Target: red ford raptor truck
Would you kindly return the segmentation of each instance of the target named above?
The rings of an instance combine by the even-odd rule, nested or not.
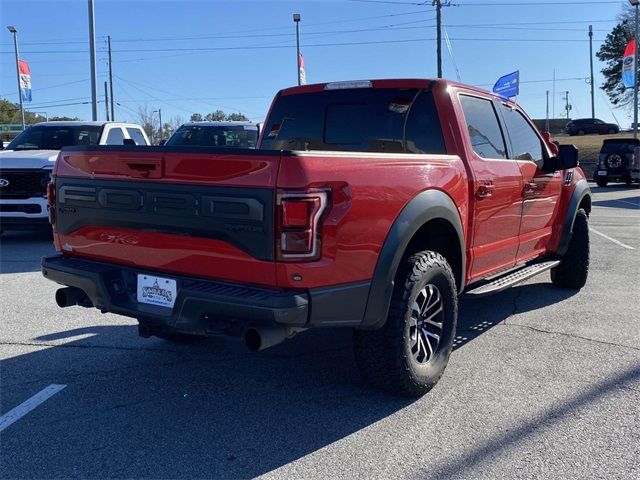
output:
[[[518,105],[480,89],[444,80],[404,79],[324,83],[285,89],[276,94],[256,149],[181,147],[94,146],[65,148],[59,155],[47,193],[57,255],[42,259],[43,276],[64,286],[55,293],[58,306],[81,305],[138,319],[140,335],[178,340],[221,334],[243,337],[251,350],[262,350],[306,329],[334,327],[352,328],[355,357],[364,377],[375,386],[403,395],[423,395],[438,381],[448,363],[456,328],[458,296],[463,292],[475,295],[494,293],[548,270],[556,287],[578,289],[586,283],[589,263],[588,219],[592,197],[573,146],[555,146],[546,134],[541,134]]]

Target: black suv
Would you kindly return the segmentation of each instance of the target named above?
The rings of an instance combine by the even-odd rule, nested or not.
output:
[[[626,139],[610,139],[604,140],[599,157],[599,161],[594,172],[594,179],[599,187],[604,187],[611,181],[623,181],[628,184],[639,181],[640,177],[640,160],[638,157],[640,153],[640,139],[624,138]]]
[[[565,127],[565,133],[572,136],[576,135],[595,134],[615,134],[620,132],[618,125],[614,124],[606,123],[598,119],[586,118],[584,119],[576,119],[569,122]]]

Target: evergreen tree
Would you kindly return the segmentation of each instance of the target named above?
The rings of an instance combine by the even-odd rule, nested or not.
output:
[[[597,58],[607,65],[601,71],[605,78],[605,82],[601,87],[615,106],[630,106],[633,99],[633,89],[626,89],[622,83],[622,71],[624,51],[628,43],[633,37],[633,30],[629,22],[625,20],[615,26],[611,33],[608,34],[604,43],[596,54]]]

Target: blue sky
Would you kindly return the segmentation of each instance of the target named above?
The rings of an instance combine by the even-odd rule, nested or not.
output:
[[[246,1],[186,0],[95,0],[98,71],[98,91],[102,97],[107,72],[106,35],[112,38],[116,119],[134,121],[138,108],[162,109],[163,121],[178,115],[187,121],[192,112],[208,113],[217,109],[242,112],[256,122],[263,119],[276,90],[296,84],[295,29],[291,14],[301,13],[301,43],[308,83],[354,79],[415,77],[436,77],[435,12],[429,2],[405,0]],[[594,25],[594,54],[615,23],[626,1],[478,0],[452,0],[452,6],[443,8],[443,22],[450,41],[452,53],[443,44],[443,76],[488,88],[502,75],[519,69],[522,83],[518,100],[532,117],[545,118],[546,90],[553,91],[554,68],[556,77],[555,96],[550,93],[550,110],[555,105],[556,117],[563,116],[564,92],[568,90],[573,117],[590,116],[589,63],[588,24]],[[3,23],[0,38],[0,97],[18,102],[12,36],[4,26],[13,25],[18,29],[21,57],[31,63],[33,100],[26,110],[91,119],[91,104],[69,105],[90,101],[87,0],[0,0],[0,17]],[[596,91],[596,116],[608,121],[618,120],[625,127],[631,122],[627,111],[612,109],[598,87]],[[601,64],[595,59],[596,85],[602,84]],[[99,104],[99,118],[104,119],[104,105]]]

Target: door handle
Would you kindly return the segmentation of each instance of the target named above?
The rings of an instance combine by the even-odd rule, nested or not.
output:
[[[487,184],[483,185],[480,185],[476,193],[476,197],[480,199],[488,198],[492,196],[494,189],[494,185],[492,184]]]

